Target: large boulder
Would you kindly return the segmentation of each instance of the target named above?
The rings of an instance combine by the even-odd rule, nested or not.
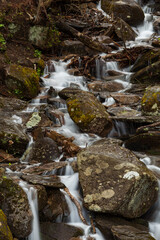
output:
[[[19,99],[11,98],[13,99],[5,97],[0,97],[0,111],[6,112],[4,111],[11,112],[21,110],[22,110],[27,107],[27,102],[23,101]]]
[[[98,135],[102,136],[106,136],[109,131],[111,130],[112,126],[112,122],[109,117],[109,115],[106,111],[105,108],[92,93],[81,91],[80,93],[75,96],[70,97],[67,101],[67,106],[69,114],[72,119],[79,127],[83,132],[92,133],[98,134]]]
[[[51,138],[45,137],[39,139],[32,144],[30,148],[27,152],[28,153],[27,158],[28,162],[39,162],[37,163],[51,162],[60,156],[60,153],[57,145],[55,141],[54,142]]]
[[[13,240],[13,237],[9,227],[8,228],[7,220],[6,216],[2,210],[0,208],[0,239],[7,240]]]
[[[73,226],[68,225],[64,223],[56,223],[44,222],[40,225],[42,240],[51,240],[55,239],[60,240],[69,240],[73,237],[78,237],[83,235],[83,230],[80,228]]]
[[[146,213],[156,200],[158,192],[158,183],[156,178],[152,172],[146,168],[144,164],[138,160],[136,156],[132,152],[116,143],[115,140],[109,139],[107,140],[103,140],[98,142],[78,153],[78,160],[77,160],[79,172],[79,177],[83,192],[84,202],[86,208],[92,211],[116,214],[129,218],[134,218],[139,217]]]
[[[146,88],[146,90],[142,98],[141,104],[143,113],[146,115],[158,115],[159,117],[160,113],[160,85],[156,85],[151,87]]]
[[[125,146],[128,148],[135,151],[143,151],[148,152],[154,154],[156,154],[160,152],[160,132],[158,131],[150,131],[146,133],[135,134],[137,135],[133,136],[127,140],[126,139]],[[147,130],[147,125],[146,128]]]
[[[20,186],[14,181],[10,178],[3,174],[0,178],[0,208],[3,210],[7,217],[9,227],[10,227],[11,231],[15,237],[20,238],[24,238],[28,236],[31,232],[32,218],[32,213],[29,205],[27,196],[26,194]]]
[[[5,83],[9,90],[17,96],[18,98],[23,99],[30,99],[35,98],[39,91],[39,77],[36,71],[31,68],[20,66],[22,65],[11,64],[10,65],[6,70],[6,74]]]
[[[25,151],[28,144],[29,140],[28,136],[26,135],[21,125],[12,121],[12,120],[8,118],[4,119],[1,118],[0,121],[0,148],[4,150],[7,150],[7,152],[17,156],[21,156],[24,152]]]
[[[117,17],[121,18],[130,25],[137,25],[142,23],[144,19],[144,14],[142,9],[138,3],[137,3],[133,0],[120,0],[122,1],[114,0],[113,1],[107,0],[102,0],[101,3],[102,9],[108,14],[109,14],[113,13],[115,17]]]
[[[106,214],[102,214],[96,213],[95,220],[97,226],[103,234],[104,235],[106,239],[113,240],[113,239],[124,240],[143,240],[154,240],[154,238],[149,234],[149,230],[148,225],[146,220],[140,219],[128,220],[121,217],[114,216]]]

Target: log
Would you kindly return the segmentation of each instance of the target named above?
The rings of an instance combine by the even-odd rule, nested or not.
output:
[[[46,135],[52,139],[60,146],[62,146],[62,151],[66,152],[67,154],[67,156],[72,157],[76,156],[77,154],[81,149],[81,148],[73,143],[71,142],[75,139],[73,137],[71,138],[64,137],[64,136],[60,134],[55,131],[51,130],[53,131],[50,131],[46,132]]]
[[[140,126],[142,127],[137,128],[136,133],[138,134],[147,132],[152,131],[160,131],[160,122],[158,122],[144,126]]]
[[[58,27],[60,31],[67,32],[69,34],[70,34],[77,39],[83,43],[83,44],[91,49],[95,50],[99,52],[109,53],[108,52],[110,51],[110,47],[109,47],[104,44],[97,41],[91,39],[91,38],[84,34],[78,31],[74,28],[70,26],[61,20],[56,22],[56,26]]]
[[[77,208],[78,212],[79,215],[81,219],[84,224],[88,225],[87,222],[84,217],[82,213],[82,209],[80,204],[74,196],[70,193],[68,188],[64,188],[64,190],[69,196],[72,201],[73,201]]]

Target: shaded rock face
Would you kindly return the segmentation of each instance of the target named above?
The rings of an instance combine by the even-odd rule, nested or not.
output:
[[[130,80],[132,84],[133,83],[143,83],[148,84],[159,83],[160,71],[160,61],[157,61],[149,65],[148,66],[141,69],[137,72],[132,75]]]
[[[142,9],[141,8],[136,2],[132,0],[128,0],[116,1],[117,0],[112,1],[106,0],[102,0],[101,5],[102,3],[102,9],[108,14],[114,13],[114,16],[121,18],[130,25],[137,25],[143,22],[144,18],[144,14]]]
[[[60,156],[60,155],[57,144],[51,139],[47,137],[43,138],[41,138],[37,140],[37,141],[32,144],[31,149],[27,158],[29,162],[51,162],[56,159],[56,158]]]
[[[57,217],[61,217],[59,218],[64,219],[64,217],[69,215],[69,211],[68,206],[66,202],[65,198],[61,191],[58,189],[47,189],[47,193],[48,197],[47,203],[44,208],[41,215],[43,216],[41,218],[46,221],[52,221],[57,219]]]
[[[148,240],[154,240],[154,239],[149,233],[148,225],[147,221],[146,221],[142,219],[137,219],[130,221],[123,218],[118,217],[109,215],[107,214],[96,214],[95,219],[95,221],[97,225],[100,230],[104,235],[106,238],[107,239],[112,240],[116,239],[127,240],[137,240],[141,239]]]
[[[160,85],[154,85],[156,86],[146,88],[146,90],[142,98],[141,104],[143,113],[146,115],[160,115]]]
[[[156,153],[160,152],[160,136],[159,132],[154,131],[150,131],[152,132],[138,134],[130,138],[125,142],[125,146],[130,149],[132,150],[139,151],[143,151],[147,152]],[[147,129],[147,126],[146,127]]]
[[[124,21],[120,18],[117,18],[116,22],[115,20],[113,27],[114,25],[116,36],[117,34],[118,38],[124,41],[129,41],[133,40],[134,41],[137,35],[131,27]]]
[[[109,115],[106,111],[104,106],[99,102],[95,96],[90,93],[85,92],[81,90],[81,93],[68,99],[67,102],[67,106],[69,114],[72,119],[78,126],[83,132],[92,133],[98,134],[98,135],[102,136],[106,136],[106,134],[110,131],[112,127],[112,123],[110,119],[109,120]]]
[[[110,140],[110,139],[105,141],[101,144],[95,144],[89,147],[82,151],[78,155],[78,164],[80,183],[82,187],[84,199],[84,203],[87,209],[98,212],[110,213],[114,214],[118,214],[128,218],[134,218],[142,216],[153,204],[157,197],[158,189],[158,185],[157,180],[153,173],[149,170],[146,167],[143,163],[139,161],[135,155],[127,149],[119,146]]]
[[[25,134],[23,129],[20,124],[17,124],[9,119],[1,119],[0,122],[0,148],[4,150],[7,150],[9,154],[10,153],[16,156],[19,156],[23,154],[26,149],[27,145],[28,145],[29,139],[26,134]]]
[[[115,239],[120,240],[132,240],[134,236],[134,239],[137,240],[141,239],[145,240],[155,240],[155,238],[154,238],[148,233],[146,233],[140,230],[137,230],[136,228],[129,226],[113,226],[111,230]]]
[[[93,91],[100,92],[104,91],[115,92],[119,91],[123,89],[124,89],[123,85],[120,83],[113,81],[106,81],[108,82],[100,81],[95,81],[93,82],[88,84],[88,88]]]
[[[32,69],[27,67],[23,67],[19,65],[13,64],[11,64],[6,70],[6,76],[5,83],[9,90],[15,94],[18,98],[23,99],[30,99],[35,98],[39,91],[39,77],[36,71]]]
[[[14,99],[13,97],[11,101],[11,98],[4,97],[0,97],[0,111],[5,111],[10,112],[14,111],[23,110],[27,105],[27,103],[26,102],[19,99]]]
[[[17,183],[13,182],[13,180],[5,176],[2,176],[0,180],[0,208],[3,210],[7,217],[9,227],[16,238],[24,238],[28,236],[31,232],[32,217],[32,213],[28,202],[27,196],[23,190],[21,189]]]
[[[5,215],[1,209],[0,210],[0,239],[7,240],[13,240],[12,234],[7,224],[7,219]]]
[[[69,240],[73,237],[83,236],[83,230],[79,228],[67,225],[68,224],[62,223],[54,223],[44,222],[46,223],[42,223],[40,226],[42,236],[42,240],[46,240],[46,236],[47,238],[47,240],[51,240],[55,239],[62,240]]]
[[[144,54],[140,55],[131,69],[131,72],[136,72],[143,68],[148,66],[149,65],[150,65],[159,60],[160,52],[160,50],[154,49],[152,49],[148,51]]]

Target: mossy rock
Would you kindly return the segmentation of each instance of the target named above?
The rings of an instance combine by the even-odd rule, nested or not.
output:
[[[30,42],[35,46],[41,49],[47,49],[52,48],[53,45],[57,45],[59,42],[59,31],[54,28],[53,28],[42,26],[38,25],[40,26],[35,25],[29,29],[29,37],[28,37]]]
[[[106,112],[105,108],[97,99],[93,94],[83,91],[82,91],[78,93],[80,94],[74,95],[67,100],[67,105],[69,114],[72,119],[79,127],[83,132],[92,133],[98,134],[98,135],[102,136],[106,136],[109,131],[111,130],[112,126],[112,122],[109,118],[109,114]]]
[[[142,98],[141,104],[143,113],[146,115],[158,115],[159,117],[160,113],[160,85],[155,86],[146,88],[146,90]]]
[[[31,99],[37,96],[37,95],[39,91],[39,77],[36,71],[30,68],[21,66],[22,65],[11,64],[6,70],[6,76],[5,83],[9,90],[17,96],[18,98],[23,99]]]
[[[3,210],[7,217],[8,223],[8,225],[16,238],[24,238],[28,236],[31,232],[32,218],[32,214],[28,201],[28,199],[26,194],[20,186],[12,179],[6,175],[3,175],[0,179],[0,208]]]
[[[23,154],[27,147],[29,140],[28,136],[25,134],[23,129],[20,125],[13,122],[9,119],[1,119],[0,122],[0,148],[4,150],[7,150],[7,152],[12,154],[15,156],[20,156]]]
[[[9,227],[7,223],[7,218],[3,211],[0,209],[0,239],[5,240],[13,240],[13,237]]]

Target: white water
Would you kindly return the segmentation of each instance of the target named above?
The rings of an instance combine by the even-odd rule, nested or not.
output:
[[[30,186],[26,183],[22,181],[20,181],[19,185],[21,186],[27,195],[28,199],[32,212],[33,216],[32,227],[32,231],[28,238],[28,240],[41,240],[40,235],[39,224],[38,209],[37,194],[37,190],[35,189],[31,186]]]
[[[158,195],[158,199],[154,205],[150,214],[149,219],[149,228],[150,232],[156,240],[159,240],[160,238],[160,179],[158,179],[159,191]],[[160,176],[160,167],[158,167],[154,165],[152,165],[152,161],[151,158],[147,157],[143,157],[145,158],[141,158],[140,160],[145,163],[148,168],[152,171],[156,173]]]
[[[77,86],[83,90],[87,91],[88,90],[82,76],[78,77],[72,76],[67,73],[66,67],[69,62],[65,63],[61,61],[59,62],[53,61],[52,63],[55,67],[55,72],[51,72],[46,65],[45,72],[45,77],[42,78],[45,86],[48,87],[52,86],[58,91],[59,91],[66,87],[69,87],[71,83],[77,84]],[[97,136],[92,136],[92,137],[87,134],[81,133],[79,129],[69,117],[68,112],[65,115],[65,125],[55,130],[60,133],[67,137],[72,137],[73,135],[75,139],[74,142],[81,147],[85,147],[91,144],[100,138]],[[87,239],[88,236],[95,237],[96,240],[103,240],[105,239],[99,231],[100,230],[96,229],[97,234],[92,234],[90,225],[88,226],[82,223],[76,208],[74,204],[66,193],[62,190],[61,190],[64,194],[70,210],[70,214],[67,220],[68,224],[80,227],[84,230],[84,235],[83,240]],[[29,235],[29,240],[40,240],[38,217],[37,204],[37,195],[36,191],[33,187],[29,187],[26,183],[22,182],[20,184],[26,193],[31,207],[34,218],[33,223],[33,230],[30,236]],[[72,195],[77,199],[82,207],[82,199],[78,189],[79,182],[78,177],[78,173],[74,173],[72,169],[69,164],[68,164],[65,170],[65,176],[61,176],[61,180],[66,186],[69,190]],[[148,40],[153,33],[153,29],[152,20],[150,22],[151,14],[146,12],[150,10],[147,8],[144,10],[146,11],[144,24],[137,28],[138,34],[136,41],[131,45],[141,43]],[[151,233],[153,233],[157,240],[159,240],[160,232],[160,225],[159,221],[160,217],[160,200],[157,201],[156,209],[153,214],[151,220],[149,224]],[[101,73],[103,76],[103,71],[108,70],[114,70],[119,71],[119,68],[116,62],[110,62],[106,63],[106,68],[101,71],[99,58],[96,63],[96,69],[97,79],[101,79]],[[128,129],[126,129],[126,125],[120,121],[115,124],[117,129],[113,129],[108,136],[112,136],[117,132],[119,137],[128,133]],[[24,111],[31,112],[36,111],[36,106],[40,104],[39,98],[33,100],[31,105]],[[105,101],[104,105],[109,106],[115,103],[113,98],[109,98]],[[128,81],[124,81],[117,79],[116,81],[122,83],[125,88],[130,87]],[[89,219],[86,211],[83,209],[83,213],[89,224]],[[19,121],[21,120],[14,116],[12,121]],[[97,8],[102,11],[101,8],[101,0]],[[45,96],[45,91],[41,92],[40,96]],[[150,165],[149,168],[153,170],[154,166]],[[81,59],[79,59],[79,65],[81,65]]]

